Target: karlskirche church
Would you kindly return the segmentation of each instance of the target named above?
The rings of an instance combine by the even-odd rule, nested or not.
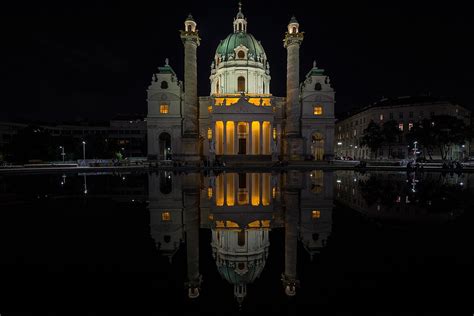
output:
[[[186,20],[180,34],[184,47],[184,82],[180,81],[167,59],[154,75],[147,92],[148,109],[147,122],[148,144],[148,158],[152,160],[166,160],[193,161],[221,159],[255,160],[331,160],[334,155],[333,141],[334,137],[334,91],[331,86],[329,77],[314,62],[304,81],[300,82],[299,51],[305,37],[295,16],[290,20],[283,42],[287,52],[287,97],[278,97],[271,94],[271,83],[270,60],[261,43],[249,31],[249,24],[239,3],[239,10],[232,23],[233,32],[218,44],[210,69],[210,92],[208,96],[198,97],[197,60],[197,50],[201,42],[196,22],[190,14]]]

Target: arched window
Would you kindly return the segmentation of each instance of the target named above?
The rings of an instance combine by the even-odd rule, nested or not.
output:
[[[168,87],[168,82],[166,81],[162,81],[161,84],[161,89],[167,89]]]
[[[242,23],[239,23],[238,26],[238,30],[241,31],[242,31]]]
[[[171,146],[171,137],[169,133],[164,132],[159,135],[159,159],[162,160],[171,160],[171,153],[172,155]]]
[[[220,93],[219,86],[219,81],[217,81],[216,86],[216,91],[215,89],[216,94],[219,94]]]
[[[160,192],[165,195],[171,193],[172,191],[172,181],[171,174],[168,172],[162,172],[159,177],[160,183]]]
[[[193,26],[189,25],[188,24],[187,29],[188,32],[192,32],[192,27]]]
[[[239,231],[238,236],[238,246],[239,246],[243,247],[245,244],[245,230],[243,229]]]
[[[245,57],[245,52],[241,50],[242,51],[237,52],[239,53],[237,54],[239,59],[244,59]]]
[[[292,33],[297,33],[297,29],[298,28],[294,27],[293,26]]]
[[[243,76],[239,76],[241,77],[238,77],[238,92],[245,92],[245,78]]]
[[[315,88],[313,88],[317,91],[320,91],[322,88],[321,83],[317,82],[315,85]]]

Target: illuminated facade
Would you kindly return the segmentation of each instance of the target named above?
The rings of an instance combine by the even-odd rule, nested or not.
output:
[[[167,60],[163,67],[159,67],[148,90],[148,155],[150,159],[165,160],[187,160],[247,158],[259,156],[268,160],[285,159],[306,159],[325,160],[333,158],[334,117],[334,93],[328,76],[314,64],[303,83],[299,82],[299,49],[304,37],[295,18],[291,18],[285,38],[284,45],[288,52],[287,75],[287,97],[276,97],[271,94],[270,66],[267,55],[260,41],[247,31],[248,24],[240,6],[239,11],[233,21],[233,32],[220,42],[211,63],[210,76],[210,96],[197,97],[197,61],[196,52],[200,42],[196,23],[191,15],[187,18],[181,36],[185,50],[185,59],[184,84],[180,81]]]
[[[192,173],[185,176],[177,176],[167,172],[149,175],[149,205],[151,234],[161,254],[168,257],[171,263],[173,255],[186,243],[187,273],[187,286],[189,298],[197,298],[204,287],[217,286],[233,295],[240,305],[247,295],[247,285],[257,282],[265,267],[269,251],[271,229],[285,229],[285,244],[281,246],[285,254],[284,272],[282,271],[283,290],[289,296],[295,296],[299,282],[297,272],[298,243],[299,241],[312,259],[327,245],[332,226],[333,188],[333,173],[317,171],[304,174],[296,171],[284,174],[276,173],[222,173],[217,175],[211,174],[207,177]],[[216,268],[225,283],[217,284],[202,283],[199,265],[199,255],[212,256],[216,264]],[[210,230],[212,235],[209,253],[199,253],[199,236],[198,232],[199,228]]]

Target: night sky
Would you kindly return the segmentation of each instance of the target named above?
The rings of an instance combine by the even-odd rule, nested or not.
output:
[[[183,80],[183,49],[178,30],[182,28],[184,19],[190,11],[196,20],[202,41],[198,51],[199,95],[209,95],[210,64],[219,41],[232,32],[232,22],[237,10],[237,1],[159,1],[146,3],[137,1],[93,2],[64,2],[60,5],[46,4],[28,11],[27,18],[21,27],[30,33],[26,40],[33,39],[33,48],[26,49],[25,39],[8,32],[6,49],[9,55],[7,66],[8,82],[19,82],[8,90],[12,95],[0,109],[0,119],[16,119],[21,118],[41,120],[109,119],[118,114],[136,113],[146,116],[146,89],[155,70],[168,57],[180,80]],[[301,50],[301,73],[302,79],[311,67],[313,59],[330,75],[336,92],[336,112],[341,113],[355,107],[364,106],[383,97],[401,96],[428,93],[435,95],[452,97],[471,109],[473,94],[472,89],[474,24],[471,10],[444,0],[443,5],[399,2],[387,5],[384,0],[371,5],[362,2],[306,1],[269,2],[271,1],[243,1],[243,11],[248,21],[248,31],[261,41],[271,64],[271,92],[277,96],[285,96],[286,54],[282,41],[291,15],[295,14],[305,35]],[[17,18],[16,13],[3,11],[2,15],[12,20]]]

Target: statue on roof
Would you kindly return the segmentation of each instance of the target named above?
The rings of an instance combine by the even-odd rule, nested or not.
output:
[[[169,59],[167,58],[165,58],[165,66],[169,66]]]

